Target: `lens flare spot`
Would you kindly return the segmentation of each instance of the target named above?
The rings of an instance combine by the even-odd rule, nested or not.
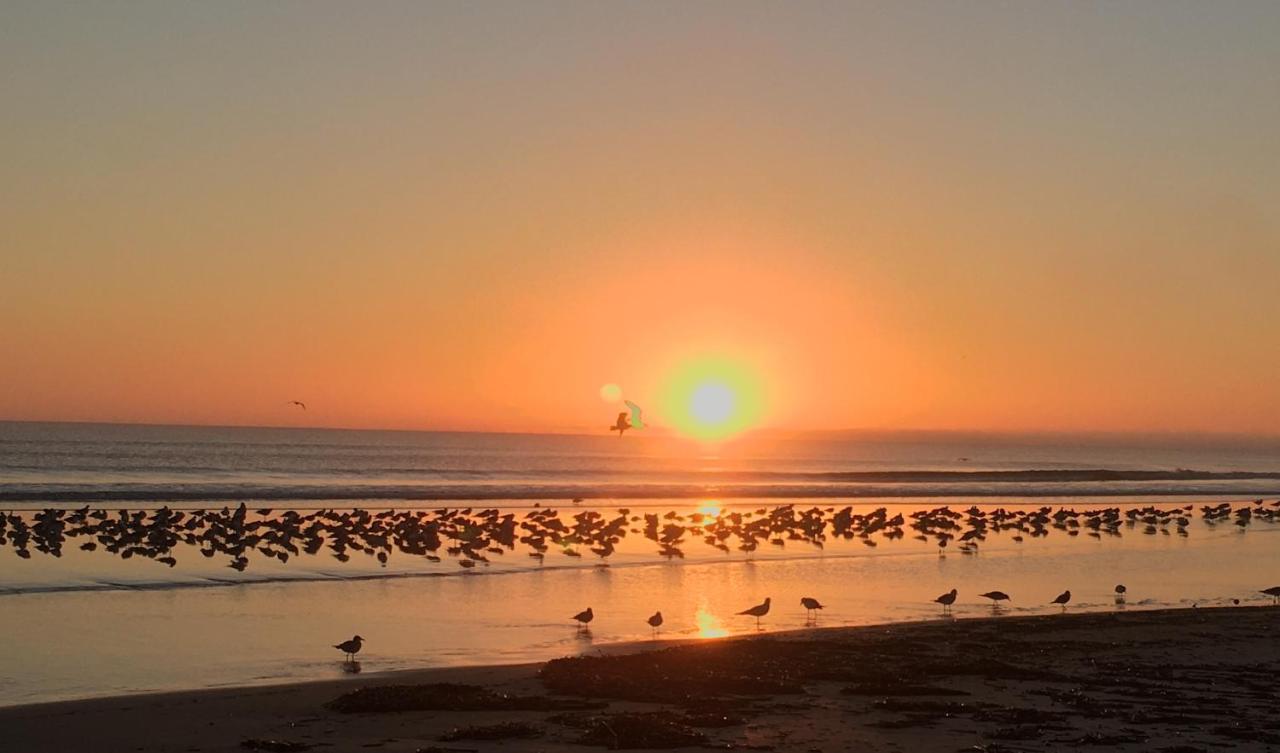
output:
[[[609,403],[615,403],[622,399],[622,390],[619,385],[612,383],[608,383],[600,387],[599,394],[602,400]]]

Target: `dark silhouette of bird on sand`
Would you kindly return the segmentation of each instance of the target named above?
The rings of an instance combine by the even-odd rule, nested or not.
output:
[[[824,609],[824,606],[817,600],[811,597],[801,597],[803,598],[799,601],[806,610],[808,619],[812,620],[816,620],[816,611]]]
[[[356,635],[351,639],[338,644],[334,645],[335,648],[343,652],[346,660],[354,662],[355,656],[362,648],[363,639],[360,635]]]
[[[1125,603],[1127,590],[1126,586],[1120,584],[1115,586],[1114,590],[1115,594],[1115,601],[1117,604],[1121,604]]]
[[[1280,585],[1262,590],[1261,593],[1271,596],[1275,602],[1275,603],[1280,604]]]
[[[573,619],[578,623],[580,629],[586,629],[587,625],[594,619],[594,614],[592,608],[588,607],[587,609],[574,615]]]
[[[1063,611],[1065,611],[1066,605],[1071,601],[1071,592],[1067,590],[1055,598],[1051,603],[1062,607]]]
[[[947,613],[956,600],[958,593],[957,589],[953,588],[948,592],[937,597],[934,601],[942,605],[943,613]]]
[[[660,628],[664,621],[661,611],[657,611],[647,619],[647,622],[651,628],[654,635],[658,634]]]
[[[771,602],[771,597],[766,597],[763,603],[737,613],[739,615],[753,616],[756,620],[758,629],[760,626],[760,620],[763,616],[767,615],[770,610]]]
[[[1001,591],[996,590],[981,594],[980,596],[992,600],[993,609],[999,607],[999,602],[1011,600],[1011,597],[1007,594]]]

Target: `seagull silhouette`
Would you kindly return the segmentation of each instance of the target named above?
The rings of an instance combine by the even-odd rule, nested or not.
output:
[[[1007,594],[1001,591],[996,590],[981,594],[980,596],[992,600],[993,609],[998,608],[1000,600],[1001,601],[1011,600],[1011,597]]]
[[[657,611],[654,615],[650,616],[647,621],[652,629],[654,635],[656,636],[660,628],[664,621],[661,611]]]
[[[1060,605],[1064,611],[1067,604],[1071,599],[1071,592],[1067,590],[1055,598],[1051,603],[1054,604]]]
[[[299,407],[306,412],[307,408],[305,403],[301,401],[295,400],[290,400],[292,401],[287,401],[286,405],[293,405]]]
[[[803,597],[800,601],[802,605],[807,611],[807,617],[810,619],[816,619],[816,610],[824,609],[824,606],[816,599],[809,597]]]
[[[355,654],[361,650],[364,639],[360,635],[355,635],[352,639],[333,646],[343,652],[346,660],[354,662]]]
[[[953,588],[948,592],[937,597],[934,601],[942,606],[944,613],[948,612],[956,600],[958,593],[957,589]]]
[[[767,597],[763,603],[737,613],[739,615],[744,615],[756,617],[757,627],[760,628],[760,619],[770,611],[771,597]]]
[[[594,619],[594,614],[592,608],[588,607],[587,609],[573,616],[573,619],[578,622],[581,629],[586,629],[587,625]]]
[[[1280,585],[1262,590],[1261,593],[1272,596],[1275,601],[1275,603],[1280,604]]]
[[[620,438],[627,429],[640,429],[644,428],[641,408],[632,401],[626,400],[625,403],[629,411],[620,412],[617,417],[613,426],[609,427],[609,431],[618,431]]]

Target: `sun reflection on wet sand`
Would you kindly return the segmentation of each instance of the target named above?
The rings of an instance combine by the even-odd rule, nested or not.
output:
[[[695,620],[699,638],[718,638],[728,636],[729,632],[722,625],[719,619],[711,613],[704,598],[699,604],[695,616]]]
[[[701,502],[698,508],[697,512],[709,517],[718,517],[721,513],[721,505],[719,500],[714,500],[708,499]]]

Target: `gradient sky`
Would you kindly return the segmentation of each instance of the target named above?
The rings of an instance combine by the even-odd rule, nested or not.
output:
[[[0,12],[0,419],[67,420],[565,431],[603,429],[613,418],[597,391],[608,382],[648,405],[688,359],[711,355],[736,360],[760,378],[764,425],[786,429],[1173,430],[1280,433],[1280,2],[973,3],[472,3],[165,3],[5,3]],[[305,415],[282,404],[295,397],[312,405]]]

